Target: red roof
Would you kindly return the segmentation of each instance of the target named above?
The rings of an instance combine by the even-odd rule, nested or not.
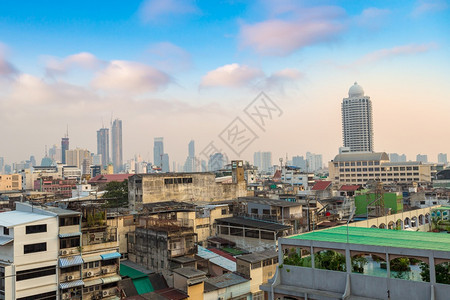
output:
[[[313,187],[312,190],[321,191],[325,190],[330,186],[332,182],[330,181],[316,181],[316,182]]]
[[[276,170],[276,172],[275,172],[273,177],[274,181],[276,179],[281,179],[281,171],[280,170]]]
[[[211,248],[207,249],[215,253],[232,261],[235,262],[237,261],[236,258],[229,254],[223,251],[216,248]]]
[[[115,181],[116,182],[122,182],[134,174],[106,174],[104,175],[98,175],[89,180],[88,183],[92,184],[93,183],[107,183]]]
[[[355,191],[361,188],[361,186],[359,185],[342,185],[340,189],[340,191]]]
[[[187,297],[189,296],[185,293],[179,290],[172,288],[167,288],[165,289],[154,291],[154,293],[158,294],[161,296],[165,297],[166,299],[173,300],[181,300],[189,298]]]

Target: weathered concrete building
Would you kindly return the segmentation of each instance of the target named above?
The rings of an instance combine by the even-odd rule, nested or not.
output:
[[[142,210],[143,204],[171,200],[178,201],[205,202],[228,200],[249,195],[248,194],[245,181],[243,177],[237,176],[233,177],[232,183],[217,183],[214,173],[167,173],[145,174],[137,174],[130,177],[128,186],[129,194],[129,207],[133,210]]]

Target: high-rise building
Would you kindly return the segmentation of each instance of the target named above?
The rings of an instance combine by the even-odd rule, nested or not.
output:
[[[102,158],[101,165],[103,167],[107,166],[109,162],[109,129],[107,128],[101,128],[101,129],[97,131],[97,154],[100,154]]]
[[[416,159],[416,161],[424,163],[427,163],[428,162],[428,158],[426,154],[425,155],[419,154],[417,154]]]
[[[306,171],[306,161],[303,156],[294,156],[292,159],[292,164],[296,167],[300,168],[301,170]]]
[[[373,131],[372,108],[372,104],[369,96],[364,96],[364,91],[362,87],[355,82],[353,86],[350,87],[349,92],[349,97],[343,99],[342,106],[342,129],[344,146],[350,148],[351,152],[373,152]]]
[[[185,172],[196,172],[197,170],[195,158],[195,144],[194,140],[191,140],[188,145],[188,156],[184,165],[184,168],[183,168]]]
[[[111,130],[112,154],[112,161],[114,169],[114,173],[118,173],[122,171],[123,166],[122,133],[122,121],[118,119],[117,119],[113,121]]]
[[[270,172],[273,166],[272,165],[272,153],[270,152],[261,152],[261,170],[265,172]]]
[[[439,164],[443,164],[446,165],[448,161],[447,160],[447,154],[445,153],[439,153],[438,156],[438,162]]]
[[[153,164],[156,166],[161,167],[162,163],[162,157],[164,153],[164,146],[163,137],[157,137],[155,138],[154,139],[154,145],[153,149],[154,159]]]
[[[308,152],[306,154],[307,167],[307,171],[310,172],[314,172],[320,169],[322,169],[323,165],[322,159],[322,155],[320,154],[316,154]]]
[[[0,174],[4,174],[4,158],[2,157],[0,157]]]
[[[218,152],[210,156],[208,164],[209,171],[215,171],[223,169],[225,164],[225,159],[223,155],[223,154]]]
[[[260,172],[262,168],[261,161],[261,152],[255,152],[254,155],[254,165]]]
[[[56,145],[52,145],[54,146],[50,148],[48,152],[48,154],[51,160],[56,163],[57,162],[63,163],[62,162],[62,152],[60,148],[59,149]]]
[[[62,138],[61,143],[61,162],[64,164],[66,164],[66,151],[69,150],[69,139],[67,135],[65,136],[67,137]]]
[[[188,153],[189,157],[195,157],[195,144],[194,140],[191,140],[188,145]]]
[[[161,171],[165,173],[170,172],[170,166],[169,155],[166,153],[165,152],[162,156],[161,167]]]
[[[76,148],[76,149],[66,151],[66,164],[69,166],[75,166],[79,168],[79,169],[83,169],[84,164],[85,165],[89,166],[92,162],[92,158],[89,150],[85,149]],[[87,172],[89,171],[87,170],[83,170]],[[86,160],[86,163],[83,162]],[[86,174],[88,173],[84,173],[82,174]]]
[[[399,155],[398,153],[390,153],[389,156],[391,162],[406,162],[406,155],[404,154]]]

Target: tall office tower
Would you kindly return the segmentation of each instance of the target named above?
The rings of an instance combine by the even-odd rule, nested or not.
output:
[[[2,157],[0,157],[0,174],[4,174],[4,158]]]
[[[215,153],[211,155],[208,162],[208,165],[209,171],[215,171],[223,169],[225,164],[225,159],[222,153]]]
[[[292,164],[296,167],[300,168],[301,170],[306,171],[306,162],[303,156],[294,156],[292,159]]]
[[[439,164],[443,164],[446,165],[448,163],[447,158],[447,154],[445,153],[439,153],[438,156],[438,162]]]
[[[308,152],[306,154],[307,167],[307,171],[310,172],[314,172],[322,168],[323,167],[322,156],[321,154],[316,154]]]
[[[264,172],[270,172],[270,171],[272,168],[272,153],[270,152],[261,152],[261,170]]]
[[[161,167],[162,159],[163,153],[164,155],[164,150],[163,137],[157,137],[155,138],[154,139],[154,145],[153,149],[154,159],[153,164],[156,166]]]
[[[419,154],[416,157],[416,161],[424,163],[427,163],[428,162],[428,158],[426,154],[425,155]]]
[[[254,155],[254,163],[253,163],[256,168],[260,171],[262,171],[261,156],[261,152],[259,151],[260,152],[255,152]]]
[[[62,138],[61,143],[61,162],[64,164],[66,164],[66,151],[69,150],[69,139],[67,135],[65,136],[67,137]]]
[[[101,129],[97,131],[97,154],[101,155],[102,159],[101,164],[102,167],[106,167],[109,162],[109,129],[107,128],[101,128]]]
[[[162,156],[161,165],[161,172],[168,173],[166,172],[170,172],[170,166],[169,155],[166,153],[165,152]]]
[[[195,144],[194,140],[191,140],[188,145],[188,156],[185,163],[184,168],[183,168],[185,172],[196,172],[197,170],[195,158]]]
[[[351,152],[373,152],[373,132],[372,109],[372,104],[369,96],[364,96],[364,91],[362,87],[355,82],[353,86],[350,87],[349,92],[349,97],[343,99],[342,106],[342,127],[344,147],[349,147]]]
[[[114,173],[118,173],[122,171],[123,167],[122,136],[122,121],[118,119],[115,119],[112,124],[111,130],[112,154],[112,160],[114,171]]]

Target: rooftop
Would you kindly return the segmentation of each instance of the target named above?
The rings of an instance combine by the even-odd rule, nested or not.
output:
[[[7,211],[9,212],[5,212],[1,213],[0,224],[0,226],[8,227],[12,227],[24,224],[42,220],[53,218],[53,216],[46,215],[19,211]]]
[[[198,246],[198,251],[197,256],[210,261],[212,263],[223,268],[232,272],[236,272],[236,263],[233,261],[219,254],[200,246]]]
[[[367,228],[348,226],[348,243],[365,245],[391,247],[443,251],[448,251],[450,248],[450,235],[446,234],[427,232],[408,231],[371,228]],[[347,243],[347,226],[340,226],[328,229],[291,236],[289,239],[295,239],[341,243]]]
[[[336,155],[333,161],[334,162],[340,162],[361,161],[389,161],[389,156],[384,152],[352,152],[348,153],[343,153]]]
[[[227,273],[220,276],[208,278],[208,279],[204,282],[209,284],[210,285],[210,289],[208,290],[214,290],[213,286],[214,287],[216,287],[215,289],[225,288],[231,286],[243,283],[249,281],[249,279],[246,279],[234,273]]]
[[[316,181],[316,182],[312,188],[311,190],[321,191],[325,190],[330,186],[332,182],[330,181]]]
[[[263,229],[273,231],[281,231],[286,230],[290,228],[290,226],[284,225],[277,223],[246,218],[244,217],[230,217],[226,218],[216,219],[217,222],[224,223],[228,223],[234,225],[244,226],[247,227]]]
[[[115,181],[118,182],[122,182],[134,174],[104,174],[102,175],[98,175],[92,178],[87,182],[90,183],[107,183]]]
[[[385,162],[381,164],[384,166],[413,166],[422,165],[422,162],[413,161],[410,161],[406,162]]]
[[[255,203],[268,205],[272,206],[289,207],[301,206],[301,204],[294,202],[290,202],[283,200],[274,199],[259,197],[241,197],[240,196],[239,201],[243,201]]]
[[[206,273],[200,270],[190,267],[186,267],[182,268],[177,268],[172,271],[187,278],[193,278],[203,276],[207,275],[206,274]]]
[[[254,263],[258,262],[271,258],[277,257],[278,255],[279,254],[275,251],[271,250],[268,251],[256,252],[249,254],[239,256],[238,259],[243,260],[250,263]]]

